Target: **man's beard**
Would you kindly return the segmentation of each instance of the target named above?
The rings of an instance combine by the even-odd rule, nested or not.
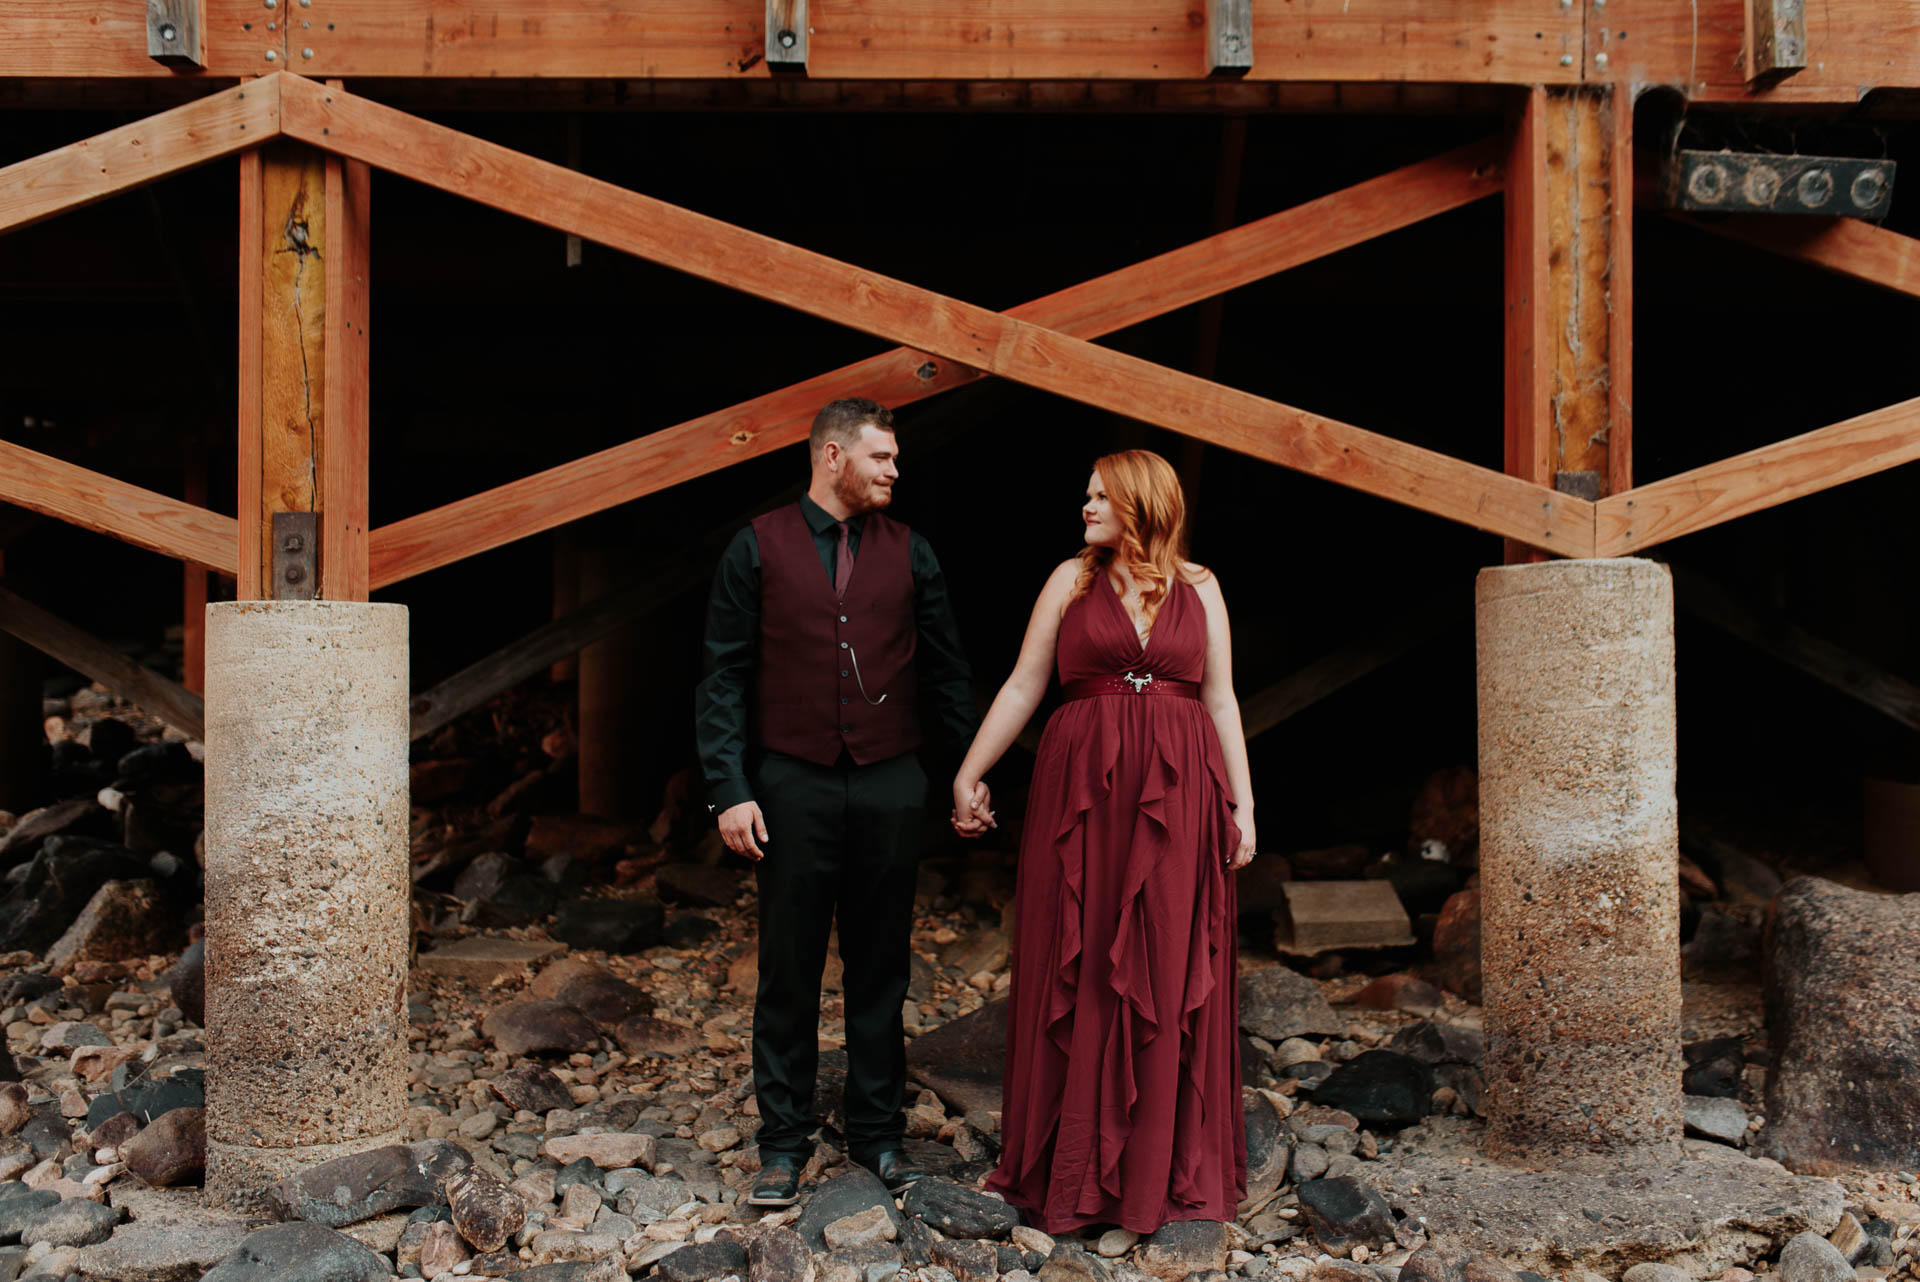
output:
[[[834,495],[852,516],[876,510],[889,505],[891,496],[890,487],[880,487],[859,479],[849,473],[843,473],[834,480]]]

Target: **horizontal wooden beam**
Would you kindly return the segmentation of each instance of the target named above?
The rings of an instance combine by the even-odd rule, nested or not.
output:
[[[1254,81],[1284,84],[1656,84],[1680,88],[1696,101],[1851,105],[1875,88],[1920,87],[1920,7],[1915,0],[1825,0],[1808,31],[1807,67],[1775,87],[1751,87],[1744,53],[1747,0],[1625,0],[1556,4],[1549,0],[1353,0],[1349,3],[1254,4],[1250,15]],[[254,0],[205,0],[205,75],[221,80],[295,68],[304,74],[357,80],[582,82],[661,83],[743,84],[767,82],[765,0],[635,0],[612,7],[561,0],[506,0],[487,10],[453,10],[435,0],[333,0],[295,26]],[[974,96],[993,102],[993,86],[1068,83],[1203,85],[1208,69],[1206,25],[1194,0],[848,0],[812,11],[807,71],[823,83],[986,83]],[[146,57],[145,15],[140,5],[99,6],[84,0],[36,0],[0,8],[0,80],[28,77],[42,84],[121,80],[155,82],[171,74]]]
[[[900,348],[377,529],[371,535],[372,584],[378,588],[803,440],[818,406],[842,396],[867,396],[895,408],[980,378],[979,371]],[[1499,148],[1489,141],[1448,152],[1017,307],[1007,314],[1080,338],[1096,338],[1397,229],[1500,191]]]
[[[1911,297],[1920,297],[1920,240],[1853,218],[1807,218],[1742,215],[1708,221],[1675,214],[1675,219],[1699,230],[1734,240]]]
[[[259,144],[276,136],[279,128],[279,77],[272,76],[227,90],[0,169],[0,234]],[[143,24],[144,8],[126,5],[127,16]]]
[[[238,522],[234,519],[103,475],[11,443],[0,441],[0,499],[159,553],[228,574],[235,573],[238,557]]]
[[[1603,499],[1597,506],[1595,556],[1621,556],[1900,465],[1920,459],[1920,398],[1916,398],[1691,470]]]
[[[1676,605],[1910,729],[1920,730],[1920,688],[1777,615],[1743,604],[1713,580],[1679,566],[1672,566]]]
[[[133,661],[116,648],[30,602],[5,587],[0,587],[0,628],[97,682],[193,739],[204,737],[204,705],[201,698],[169,679]]]
[[[1593,531],[1591,503],[1291,406],[1226,387],[868,271],[583,175],[345,93],[289,76],[282,87],[282,125],[288,134],[442,190],[751,295],[1034,387],[1563,554],[1588,555]]]

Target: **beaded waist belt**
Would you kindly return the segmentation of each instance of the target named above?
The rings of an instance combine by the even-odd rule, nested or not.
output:
[[[1124,675],[1080,679],[1062,683],[1062,698],[1068,700],[1110,695],[1159,695],[1196,699],[1200,697],[1200,683],[1158,678],[1149,673],[1138,674],[1130,672]]]

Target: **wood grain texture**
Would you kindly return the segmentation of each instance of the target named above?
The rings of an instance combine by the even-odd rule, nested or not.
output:
[[[1920,459],[1920,397],[1893,405],[1603,499],[1596,508],[1595,556],[1621,556],[1900,465]]]
[[[372,585],[377,588],[802,440],[819,405],[841,396],[868,396],[895,408],[981,378],[980,372],[903,347],[377,529],[372,534]],[[1498,192],[1501,180],[1497,146],[1489,141],[1446,153],[1017,307],[1009,315],[1083,338],[1098,337]]]
[[[1551,485],[1553,445],[1551,411],[1552,336],[1548,255],[1549,215],[1547,123],[1548,99],[1544,86],[1532,86],[1512,117],[1505,173],[1503,232],[1505,286],[1503,463],[1506,474],[1544,487]],[[1542,559],[1542,552],[1525,541],[1508,538],[1504,557],[1509,564]]]
[[[327,415],[327,281],[330,251],[325,194],[325,161],[320,150],[282,139],[262,149],[260,359],[260,543],[263,596],[279,595],[270,574],[272,517],[275,512],[324,512],[326,500],[323,469]]]
[[[232,574],[236,566],[237,523],[231,518],[7,442],[0,441],[0,499],[161,554]]]
[[[278,79],[236,87],[0,169],[0,234],[256,145],[277,135],[279,106]],[[144,9],[128,7],[140,30],[138,47],[130,46],[149,70],[155,67],[144,55]]]
[[[1920,240],[1858,219],[1757,215],[1736,215],[1710,221],[1675,214],[1675,219],[1704,232],[1741,242],[1899,293],[1920,299]]]
[[[200,739],[204,733],[204,704],[200,697],[169,679],[133,661],[112,646],[48,612],[6,588],[0,586],[0,628],[98,682],[191,738]]]
[[[1607,218],[1610,259],[1607,276],[1609,432],[1603,495],[1623,492],[1632,487],[1633,429],[1633,281],[1635,173],[1632,90],[1616,85],[1607,96],[1608,194]]]
[[[262,306],[264,295],[265,229],[263,211],[264,161],[257,148],[239,157],[236,374],[237,546],[236,600],[262,600],[268,561],[264,556],[271,521],[263,522],[261,495],[262,444],[261,417]]]
[[[1920,82],[1920,0],[1828,0],[1806,6],[1808,67],[1768,89],[1750,89],[1745,52],[1746,0],[1610,0],[1588,20],[1587,78],[1631,85],[1667,85],[1684,89],[1694,100],[1763,103],[1855,102],[1873,87],[1912,86]]]
[[[364,163],[328,156],[324,167],[326,223],[330,249],[325,267],[323,441],[320,488],[327,500],[321,512],[321,596],[328,600],[365,601],[369,596],[369,336],[370,170]]]

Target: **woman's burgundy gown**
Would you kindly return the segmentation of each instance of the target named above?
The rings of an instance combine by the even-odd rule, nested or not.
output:
[[[1245,1152],[1236,1033],[1235,890],[1228,863],[1239,841],[1217,732],[1200,699],[1128,692],[1067,700],[1051,717],[1040,743],[1020,851],[1002,1120],[1003,1157],[987,1184],[1048,1232],[1107,1222],[1145,1233],[1177,1219],[1231,1220],[1245,1189]],[[1206,644],[1205,608],[1191,584],[1174,584],[1144,649],[1117,594],[1102,580],[1066,607],[1057,641],[1060,681],[1151,672],[1156,680],[1201,681]]]

